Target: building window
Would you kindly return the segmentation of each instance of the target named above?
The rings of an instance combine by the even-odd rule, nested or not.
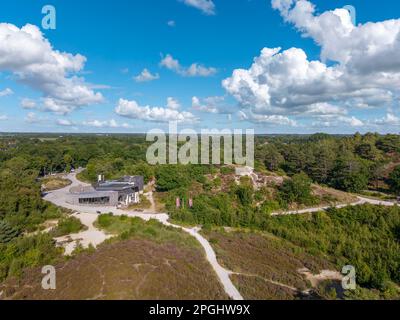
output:
[[[89,205],[96,204],[100,205],[109,204],[110,202],[110,197],[96,197],[92,198],[79,198],[79,204],[84,204]]]

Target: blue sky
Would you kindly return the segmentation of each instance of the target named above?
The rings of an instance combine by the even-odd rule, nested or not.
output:
[[[390,36],[399,31],[397,24],[388,26],[386,42],[362,64],[355,63],[363,51],[375,44],[376,31],[365,28],[355,31],[366,38],[365,43],[337,45],[337,53],[331,46],[340,35],[321,36],[317,26],[305,31],[305,22],[311,19],[309,14],[299,17],[285,15],[284,0],[277,1],[273,10],[270,0],[139,0],[91,1],[36,1],[15,0],[0,2],[0,23],[8,23],[19,30],[3,25],[3,36],[12,32],[12,40],[4,40],[0,48],[0,131],[65,132],[144,132],[154,128],[167,128],[166,120],[179,119],[181,128],[253,128],[259,133],[308,133],[313,132],[350,133],[358,131],[399,132],[400,120],[397,86],[400,71],[399,62],[389,49],[399,45],[400,36],[391,40]],[[376,2],[361,0],[343,1],[311,0],[316,7],[311,17],[351,4],[357,11],[356,22],[361,25],[399,18],[400,3],[389,0]],[[44,40],[50,44],[45,59],[29,53],[33,45],[25,45],[18,40],[26,24],[35,25],[42,34],[43,40],[30,39],[41,48]],[[309,61],[317,61],[344,73],[340,77],[326,80],[327,75],[322,72],[314,79],[303,79],[311,73],[287,75],[287,68],[303,70]],[[44,30],[41,25],[42,17],[41,10],[46,3],[56,7],[57,30]],[[49,63],[58,76],[40,74],[50,69],[45,65],[55,52],[80,65],[71,71],[57,60]],[[250,67],[263,48],[278,48],[282,50],[262,59],[271,59],[270,63],[255,66],[260,72],[251,71]],[[379,64],[383,57],[391,63],[392,84],[384,81],[388,71],[386,67],[365,71],[369,65]],[[301,52],[284,51],[292,48],[299,48],[307,55],[307,62],[297,60]],[[307,91],[313,88],[318,92],[301,93],[298,84],[304,81]],[[138,75],[148,69],[147,81],[139,81]],[[233,77],[234,70],[243,68],[247,73]],[[71,57],[78,54],[86,58],[85,62]],[[327,59],[321,57],[321,48],[326,48]],[[279,82],[287,77],[291,85]],[[347,25],[332,28],[349,30]],[[331,29],[321,20],[328,34]],[[10,48],[18,50],[17,54],[11,54]],[[290,9],[295,13],[296,0]],[[85,93],[75,93],[83,87]],[[285,96],[294,98],[287,103]],[[221,82],[226,79],[232,80],[227,84]],[[18,55],[18,63],[11,60]],[[338,51],[346,52],[343,58]],[[325,87],[317,88],[322,81]],[[250,76],[252,83],[245,83]]]

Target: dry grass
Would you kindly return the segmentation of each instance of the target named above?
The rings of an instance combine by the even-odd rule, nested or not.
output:
[[[151,208],[151,203],[148,198],[144,195],[141,195],[140,198],[140,202],[135,204],[131,204],[128,208],[127,210],[143,210]]]
[[[389,163],[384,167],[384,171],[383,175],[385,178],[389,178],[389,176],[397,166],[400,166],[400,156],[396,154],[397,155],[392,155],[392,161]]]
[[[153,200],[154,198],[156,212],[166,212],[166,203],[165,203],[167,196],[168,198],[168,193],[166,192],[154,192],[153,195]]]
[[[68,186],[72,183],[70,180],[58,177],[50,177],[42,180],[42,186],[44,191],[51,191],[61,189]]]
[[[233,275],[231,278],[233,282],[238,289],[246,300],[293,300],[297,297],[297,293],[291,289],[267,282],[261,278],[244,276],[240,275]]]
[[[313,195],[319,198],[320,200],[320,204],[323,205],[332,205],[344,203],[353,203],[357,201],[357,197],[349,193],[348,193],[338,190],[331,188],[318,185],[313,185],[312,187],[313,191]]]
[[[92,254],[84,253],[71,260],[56,266],[57,274],[57,290],[42,290],[41,285],[42,274],[39,269],[29,270],[19,284],[15,280],[8,281],[0,287],[0,292],[3,291],[3,298],[12,299],[32,299],[36,300],[49,299],[57,299],[66,300],[73,299],[126,300],[157,299],[177,300],[182,299],[227,299],[226,295],[200,249],[180,246],[173,242],[161,244],[146,240],[133,239],[104,245]]]

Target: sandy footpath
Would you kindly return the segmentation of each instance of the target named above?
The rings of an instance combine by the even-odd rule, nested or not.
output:
[[[341,209],[339,208],[344,208],[348,206],[355,206],[359,205],[368,204],[386,206],[392,206],[397,205],[396,203],[388,201],[384,201],[367,198],[358,196],[358,201],[350,204],[342,204],[334,206],[334,208]],[[298,210],[287,211],[283,212],[276,212],[271,214],[272,216],[285,215],[305,214],[306,213],[314,213],[327,210],[328,209],[333,207],[331,206],[326,206],[322,207],[315,207]]]
[[[86,213],[76,213],[71,216],[78,218],[81,222],[81,223],[87,227],[87,230],[77,233],[55,238],[57,244],[63,246],[65,249],[65,255],[71,255],[74,250],[79,243],[83,248],[87,248],[91,245],[95,247],[102,243],[107,239],[111,238],[111,235],[107,235],[102,231],[98,229],[94,226],[95,221],[97,220],[97,216],[92,214]]]

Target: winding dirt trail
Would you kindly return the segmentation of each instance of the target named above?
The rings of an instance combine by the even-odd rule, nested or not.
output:
[[[294,210],[281,212],[275,212],[271,214],[272,216],[287,215],[292,215],[310,213],[314,213],[322,211],[325,211],[332,207],[337,209],[344,208],[350,206],[356,206],[365,204],[369,204],[385,206],[393,206],[397,205],[397,204],[393,202],[377,200],[363,197],[357,195],[358,201],[348,204],[342,204],[334,206],[315,207],[298,210]]]
[[[146,212],[157,212],[156,204],[154,199],[153,194],[155,187],[155,181],[151,181],[147,186],[149,189],[150,190],[146,193],[143,194],[145,195],[150,202],[150,208],[149,208],[143,211]]]

